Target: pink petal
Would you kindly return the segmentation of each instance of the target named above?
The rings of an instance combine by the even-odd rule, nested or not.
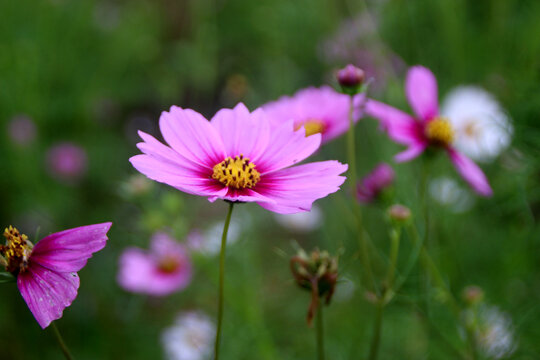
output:
[[[428,121],[438,115],[438,95],[436,78],[430,70],[421,66],[413,66],[408,72],[406,82],[406,94],[409,102],[412,108],[421,121]]]
[[[419,144],[414,144],[404,151],[398,154],[394,157],[394,160],[399,163],[409,161],[417,157],[424,152],[428,145],[427,143],[417,143]]]
[[[59,273],[43,267],[36,263],[31,263],[28,269],[17,276],[17,282],[19,290],[27,305],[39,324],[44,330],[51,322],[62,317],[63,310],[70,305],[77,295],[77,291],[79,287],[79,276],[75,273]]]
[[[233,157],[241,154],[250,159],[251,161],[256,162],[264,151],[269,141],[269,124],[265,114],[260,109],[256,110],[252,113],[240,102],[234,109],[223,109],[217,112],[211,121],[212,124],[220,135],[223,140],[227,155]]]
[[[367,101],[365,110],[368,115],[373,117],[379,119],[381,126],[388,134],[391,139],[398,143],[407,145],[420,143],[424,141],[423,130],[423,126],[411,116],[397,109],[385,104],[371,99]]]
[[[273,129],[269,143],[262,156],[255,164],[257,169],[262,175],[274,171],[293,165],[303,160],[312,154],[319,148],[321,141],[321,134],[315,134],[306,138],[304,127],[294,132],[292,121],[287,121],[280,126]]]
[[[86,265],[87,260],[96,252],[100,250],[106,245],[107,237],[107,232],[113,223],[105,223],[79,227],[52,234],[44,238],[36,244],[31,254],[30,259],[31,263],[38,264],[53,271],[60,272],[76,272]]]
[[[183,109],[179,107],[173,106],[169,112],[162,112],[160,119],[160,129],[163,136],[167,143],[179,154],[195,163],[211,169],[216,164],[224,160],[226,156],[226,152],[220,135],[212,125],[200,114],[190,109]]]
[[[493,196],[493,192],[485,175],[483,172],[474,162],[464,155],[452,148],[448,148],[447,151],[450,158],[456,169],[460,174],[478,194],[487,197]]]
[[[257,184],[256,189],[263,195],[275,201],[275,203],[261,202],[257,203],[265,209],[279,213],[285,214],[302,212],[310,210],[313,202],[318,199],[325,197],[329,194],[338,191],[340,186],[345,180],[345,176],[338,176],[346,171],[348,166],[337,161],[325,161],[306,164],[293,167],[274,172],[268,175]]]

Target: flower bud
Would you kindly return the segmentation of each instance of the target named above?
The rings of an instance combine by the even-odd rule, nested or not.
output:
[[[465,302],[468,306],[473,306],[478,304],[483,301],[484,297],[484,292],[480,287],[473,285],[465,287],[462,293],[462,297]]]
[[[363,70],[351,64],[349,64],[344,68],[338,71],[336,75],[337,80],[342,89],[343,92],[350,95],[354,95],[358,93],[362,84],[364,83],[365,78],[365,74]]]
[[[403,205],[397,204],[395,204],[390,207],[387,212],[390,219],[395,222],[398,223],[402,223],[400,224],[407,222],[411,217],[411,212],[409,208]]]
[[[395,178],[395,173],[391,166],[385,163],[380,163],[357,184],[357,190],[356,195],[359,202],[364,203],[371,203],[378,199],[382,192],[392,186]]]
[[[326,304],[329,304],[334,293],[337,281],[338,273],[337,274],[338,266],[337,258],[330,256],[327,251],[320,251],[317,249],[313,250],[309,255],[301,248],[296,255],[290,259],[290,268],[297,284],[304,289],[311,292],[312,297],[310,306],[308,310],[307,321],[310,326],[316,310],[319,305],[319,297],[325,297]]]

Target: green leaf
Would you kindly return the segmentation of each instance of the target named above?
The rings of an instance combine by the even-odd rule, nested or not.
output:
[[[0,272],[0,283],[6,283],[15,282],[16,278],[11,274],[6,272]]]

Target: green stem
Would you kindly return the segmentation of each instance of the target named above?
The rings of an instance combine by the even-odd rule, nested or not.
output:
[[[356,187],[357,183],[356,162],[355,149],[354,118],[354,96],[352,95],[348,98],[350,99],[349,110],[349,129],[347,135],[347,144],[349,168],[348,172],[351,195],[353,198],[353,206],[357,224],[358,238],[361,256],[363,265],[367,274],[368,282],[378,296],[379,295],[372,269],[366,237],[364,233],[363,223],[361,209],[356,199]]]
[[[375,360],[377,359],[380,342],[382,327],[383,314],[384,304],[381,299],[377,304],[375,317],[374,322],[373,332],[371,346],[370,344],[369,360]]]
[[[389,300],[393,293],[393,288],[396,268],[397,266],[397,260],[399,252],[401,228],[392,228],[390,235],[391,239],[390,256],[390,261],[388,270],[387,275],[385,295],[385,300]]]
[[[219,351],[221,339],[222,322],[223,314],[224,292],[224,277],[225,255],[227,236],[232,213],[234,205],[234,203],[230,202],[224,226],[222,235],[220,256],[219,267],[220,271],[219,276],[219,284],[218,307],[218,311],[217,328],[214,351],[214,359],[217,360],[219,359]]]
[[[316,322],[316,331],[317,353],[317,359],[320,360],[324,360],[325,358],[324,341],[324,329],[323,308],[324,304],[320,304],[317,309]]]
[[[51,327],[55,335],[55,337],[64,355],[67,360],[73,360],[73,358],[60,333],[54,321],[52,322],[51,323]]]

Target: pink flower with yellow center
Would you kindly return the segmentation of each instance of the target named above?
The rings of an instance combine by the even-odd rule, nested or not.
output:
[[[117,279],[119,284],[126,290],[137,293],[142,293],[157,296],[162,296],[170,294],[183,289],[189,284],[192,276],[191,263],[188,255],[184,247],[169,236],[168,234],[159,232],[152,237],[151,247],[149,252],[134,247],[126,249],[120,257],[120,266]]]
[[[434,74],[428,69],[421,66],[414,66],[408,72],[405,89],[408,100],[416,115],[415,117],[390,106],[371,99],[367,101],[365,110],[367,114],[380,120],[381,126],[395,142],[408,146],[408,150],[396,155],[395,160],[401,162],[412,160],[424,152],[428,147],[441,149],[446,152],[456,169],[464,179],[477,193],[483,196],[492,196],[492,190],[485,175],[479,167],[470,159],[456,150],[453,144],[455,136],[455,132],[449,120],[439,115],[437,83]]]
[[[52,234],[39,241],[35,246],[29,241],[27,236],[19,232],[16,228],[10,227],[5,229],[4,234],[6,245],[0,245],[0,264],[4,265],[7,271],[16,276],[18,288],[27,305],[41,327],[46,328],[53,321],[62,317],[63,310],[70,305],[76,297],[80,282],[77,272],[83,268],[93,253],[102,249],[106,244],[108,230],[112,224],[111,222],[79,227]]]
[[[349,121],[350,99],[349,95],[342,94],[337,92],[329,86],[324,86],[319,88],[312,87],[300,90],[293,97],[283,96],[279,100],[265,104],[263,108],[273,123],[279,126],[290,120],[294,120],[294,129],[305,128],[306,136],[320,133],[322,136],[322,142],[325,143],[344,134],[349,128]],[[364,103],[365,97],[362,93],[354,97],[354,110],[353,115],[355,123],[361,116],[361,107]]]
[[[325,161],[293,166],[310,156],[320,146],[321,134],[306,137],[304,130],[293,131],[293,120],[288,121],[278,126],[271,126],[266,112],[258,109],[251,113],[242,103],[231,109],[222,109],[209,121],[195,111],[174,106],[168,111],[161,114],[159,126],[168,147],[144,132],[138,132],[144,142],[137,144],[143,154],[132,157],[130,161],[136,169],[151,179],[167,184],[187,193],[206,197],[212,202],[219,199],[235,202],[255,202],[264,208],[279,213],[293,213],[309,211],[314,201],[338,190],[346,177],[338,176],[347,170],[347,166],[336,161]]]

